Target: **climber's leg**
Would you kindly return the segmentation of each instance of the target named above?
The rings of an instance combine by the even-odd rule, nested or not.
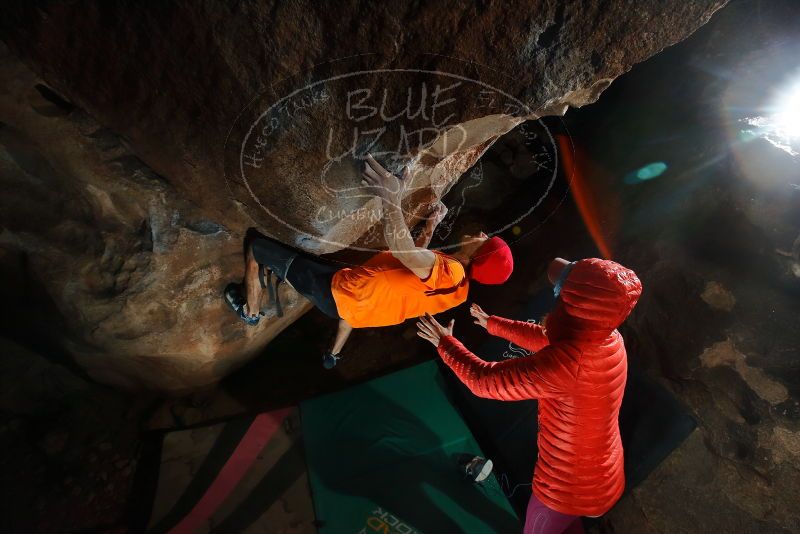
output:
[[[248,252],[251,253],[257,263],[265,266],[278,276],[282,280],[286,280],[288,270],[295,258],[302,253],[271,238],[255,238],[250,243],[248,247]]]
[[[247,301],[246,313],[252,316],[257,316],[260,309],[260,303],[262,292],[262,288],[259,279],[259,264],[256,260],[253,253],[252,247],[248,247],[246,256],[246,260],[244,282],[244,295]]]
[[[350,335],[353,329],[344,319],[340,319],[338,323],[337,332],[331,348],[324,353],[323,358],[323,366],[327,369],[332,369],[337,363],[340,358],[339,354]]]
[[[338,355],[341,352],[353,329],[344,319],[340,319],[338,323],[337,331],[331,350],[334,355]]]
[[[268,307],[274,307],[276,317],[283,317],[283,312],[279,292],[279,284],[287,279],[287,272],[293,261],[301,253],[271,238],[260,237],[251,240],[247,245],[248,256],[252,256],[253,260],[256,264],[258,286],[255,285],[256,279],[250,278],[253,288],[251,292],[258,295],[258,299],[253,301],[251,305],[260,306],[261,289],[267,288],[269,297]],[[262,313],[265,311],[259,308]]]
[[[305,297],[318,309],[331,318],[340,319],[331,288],[333,276],[341,267],[311,255],[299,254],[293,261],[286,275],[286,279],[296,291]]]
[[[259,280],[259,265],[264,265],[281,279],[286,281],[299,293],[306,298],[318,309],[330,317],[339,319],[338,329],[332,347],[323,356],[323,365],[329,369],[335,366],[340,353],[352,330],[351,326],[340,318],[331,288],[333,276],[342,267],[313,255],[294,250],[272,239],[261,238],[253,240],[248,249],[248,274],[245,279],[248,283],[248,308],[259,305],[262,284]]]
[[[265,266],[273,272],[279,279],[287,281],[296,291],[308,299],[316,307],[328,316],[338,319],[339,315],[332,295],[331,286],[333,275],[342,267],[310,254],[295,250],[277,241],[267,238],[258,238],[253,240],[249,248],[256,263],[256,273],[258,264]],[[256,274],[255,283],[260,285]]]

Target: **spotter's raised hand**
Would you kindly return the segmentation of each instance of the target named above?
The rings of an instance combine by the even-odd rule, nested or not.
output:
[[[475,319],[474,323],[484,328],[487,328],[488,321],[489,315],[485,312],[482,309],[479,305],[473,303],[470,307],[470,313],[473,317]]]
[[[417,323],[418,331],[418,335],[432,343],[437,348],[442,337],[453,335],[454,320],[450,321],[447,327],[445,327],[438,322],[432,315],[426,313],[425,316],[419,318]]]

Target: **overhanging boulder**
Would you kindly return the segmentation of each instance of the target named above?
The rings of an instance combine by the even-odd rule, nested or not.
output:
[[[309,306],[293,294],[287,315],[248,328],[236,321],[219,296],[224,284],[241,276],[241,246],[246,228],[253,226],[290,244],[320,254],[356,244],[379,249],[381,241],[362,238],[380,216],[376,202],[359,191],[358,163],[365,152],[374,152],[395,170],[410,163],[414,182],[405,204],[409,222],[415,222],[498,137],[523,121],[593,102],[618,75],[699,28],[724,0],[627,2],[620,0],[592,4],[537,1],[448,5],[406,2],[383,3],[295,2],[282,4],[173,2],[150,5],[134,2],[5,2],[0,36],[9,48],[2,52],[0,110],[3,173],[2,262],[26,256],[25,273],[42,286],[64,320],[64,331],[53,332],[94,378],[124,386],[176,390],[210,384],[254,355]]]

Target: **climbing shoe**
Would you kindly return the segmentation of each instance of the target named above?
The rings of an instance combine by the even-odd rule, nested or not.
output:
[[[328,370],[333,369],[341,358],[338,354],[333,354],[330,350],[326,350],[323,356],[323,364],[324,368]]]
[[[223,294],[225,301],[232,310],[247,324],[251,326],[258,324],[260,317],[258,316],[252,316],[246,313],[246,299],[243,297],[240,284],[231,283],[226,286]]]

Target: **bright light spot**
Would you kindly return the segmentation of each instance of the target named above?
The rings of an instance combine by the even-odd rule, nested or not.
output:
[[[800,83],[798,83],[781,96],[778,101],[773,116],[776,130],[788,139],[795,139],[800,138]]]
[[[749,125],[756,127],[755,131],[749,132],[768,141],[774,146],[794,156],[798,156],[797,148],[800,137],[800,81],[779,93],[774,104],[771,108],[768,116],[760,116],[741,119]]]

